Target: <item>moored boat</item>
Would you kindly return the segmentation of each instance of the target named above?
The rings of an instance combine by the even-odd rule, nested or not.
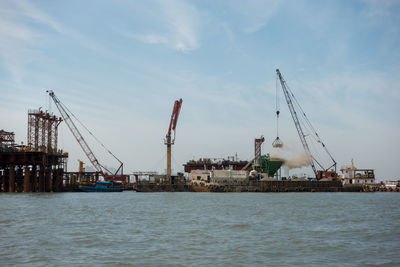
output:
[[[112,182],[104,181],[98,181],[94,184],[96,185],[80,185],[78,186],[78,190],[82,192],[122,192],[123,190],[123,188],[119,186],[114,186],[116,185]]]

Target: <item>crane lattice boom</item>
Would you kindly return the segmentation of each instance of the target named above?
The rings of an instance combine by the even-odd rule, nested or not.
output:
[[[276,71],[287,103],[295,125],[299,136],[306,154],[310,161],[310,164],[317,178],[320,179],[328,175],[333,178],[337,178],[336,167],[336,162],[315,130],[306,116],[304,112],[295,98],[293,94],[287,86],[285,81],[280,72],[278,68]],[[326,168],[319,162],[316,159],[312,154],[306,139],[306,135],[304,133],[295,109],[293,103],[293,98],[300,110],[308,126],[311,130],[313,135],[317,142],[321,144],[324,150],[327,154],[333,163],[330,167]],[[321,168],[324,169],[321,171],[317,171],[314,162]],[[327,171],[334,166],[335,171]]]
[[[317,171],[313,161],[313,157],[310,150],[303,131],[300,124],[296,111],[295,111],[291,97],[286,86],[286,83],[281,74],[279,70],[280,69],[276,69],[277,74],[281,84],[282,89],[284,93],[286,101],[289,107],[290,112],[294,121],[294,123],[306,154],[310,161],[310,164],[315,174],[316,175],[317,175]]]
[[[46,92],[48,92],[50,96],[53,100],[63,119],[67,125],[77,141],[88,158],[93,166],[96,170],[98,172],[104,177],[105,175],[101,166],[94,154],[81,134],[71,118],[68,113],[64,107],[63,103],[57,98],[52,90],[50,90]]]

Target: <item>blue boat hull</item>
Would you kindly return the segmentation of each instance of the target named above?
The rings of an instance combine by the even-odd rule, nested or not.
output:
[[[120,187],[114,187],[112,183],[112,182],[99,181],[94,185],[80,185],[78,186],[78,190],[82,192],[121,192],[124,190]]]
[[[78,187],[79,191],[84,192],[121,192],[124,190],[121,188],[98,188],[91,186],[80,186]]]

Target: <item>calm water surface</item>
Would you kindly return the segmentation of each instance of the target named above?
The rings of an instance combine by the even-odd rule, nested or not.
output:
[[[53,266],[133,265],[138,266],[216,266],[370,266],[400,266],[400,194],[395,193],[146,193],[125,192],[121,193],[48,193],[22,194],[0,193],[0,265]]]

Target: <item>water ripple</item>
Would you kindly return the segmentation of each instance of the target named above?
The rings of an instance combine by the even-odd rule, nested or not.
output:
[[[316,193],[257,194],[249,193],[216,194],[208,193],[144,193],[124,192],[119,194],[87,194],[83,193],[45,194],[0,194],[0,265],[49,266],[135,265],[158,266],[197,266],[201,265],[238,266],[293,266],[400,266],[400,245],[400,212],[398,208],[400,194]]]

